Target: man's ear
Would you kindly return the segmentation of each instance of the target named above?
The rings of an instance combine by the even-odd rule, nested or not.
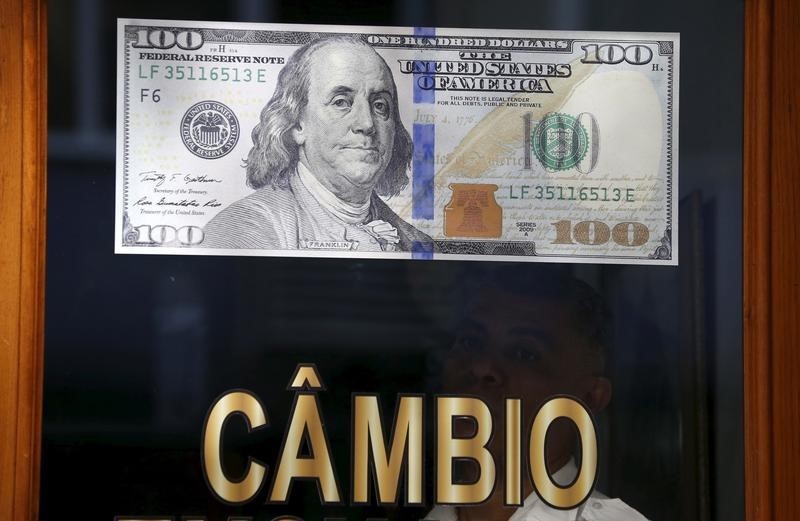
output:
[[[302,146],[305,141],[305,135],[304,135],[302,123],[298,121],[291,131],[292,136],[295,142],[298,146]]]
[[[608,405],[611,399],[612,393],[612,384],[608,378],[600,376],[589,376],[586,380],[581,398],[591,410],[592,412],[596,414],[604,410]]]

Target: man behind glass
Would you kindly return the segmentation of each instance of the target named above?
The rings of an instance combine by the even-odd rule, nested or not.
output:
[[[609,317],[599,295],[587,284],[571,276],[560,266],[515,266],[496,269],[473,269],[462,279],[471,281],[464,292],[463,305],[452,348],[443,361],[443,390],[448,393],[474,395],[484,400],[492,411],[504,411],[504,398],[522,398],[522,425],[529,428],[540,405],[553,396],[565,395],[579,399],[594,415],[605,409],[611,399],[612,385],[605,375],[605,355]],[[464,507],[438,506],[425,517],[430,520],[447,521],[643,521],[647,519],[618,499],[610,499],[596,491],[578,508],[566,511],[550,507],[537,496],[529,479],[524,479],[524,503],[522,507],[504,506],[502,468],[497,468],[498,483],[489,499],[480,505]],[[546,446],[546,464],[557,484],[567,487],[578,476],[578,469],[573,454],[576,447],[576,432],[570,421],[562,418],[553,423],[549,431]],[[503,428],[500,424],[487,446],[498,465],[503,463]],[[454,424],[455,433],[468,437],[474,426],[465,421]],[[461,478],[467,482],[475,481],[474,468],[461,467]]]

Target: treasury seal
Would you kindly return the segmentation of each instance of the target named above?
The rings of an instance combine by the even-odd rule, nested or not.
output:
[[[238,141],[240,133],[239,122],[231,109],[224,104],[214,101],[202,101],[191,106],[183,116],[180,129],[182,141],[189,151],[195,155],[204,159],[216,159],[224,156],[232,150]]]
[[[569,115],[561,113],[551,113],[546,115],[544,119],[538,123],[532,132],[531,139],[531,147],[534,154],[545,168],[549,170],[565,170],[576,166],[586,155],[588,148],[588,133],[579,120]]]

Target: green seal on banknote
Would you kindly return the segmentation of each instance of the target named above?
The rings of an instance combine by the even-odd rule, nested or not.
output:
[[[545,168],[549,170],[565,170],[576,166],[586,155],[588,148],[588,133],[578,119],[570,115],[561,113],[550,113],[536,125],[531,134],[531,147],[534,154]]]

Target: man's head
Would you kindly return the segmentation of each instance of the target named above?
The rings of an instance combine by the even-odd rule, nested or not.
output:
[[[337,36],[314,41],[298,49],[289,59],[279,75],[276,90],[262,112],[260,124],[253,129],[254,146],[250,151],[247,163],[248,184],[256,189],[264,186],[285,187],[299,160],[328,188],[338,194],[375,189],[380,195],[396,195],[408,182],[406,171],[410,161],[412,146],[410,137],[400,121],[396,88],[390,71],[384,60],[367,44],[353,37]]]
[[[463,299],[463,308],[451,351],[445,362],[443,381],[445,391],[478,396],[485,400],[493,411],[503,411],[503,398],[512,397],[523,399],[523,420],[529,427],[539,406],[547,399],[556,395],[568,395],[581,399],[594,413],[603,410],[611,398],[611,385],[604,372],[608,317],[599,296],[590,286],[574,278],[559,267],[521,265],[494,270],[481,270],[471,277],[468,293]],[[548,459],[550,464],[565,463],[572,450],[574,441],[572,426],[567,422],[555,422],[548,439]],[[495,436],[495,442],[501,443],[503,436]]]

